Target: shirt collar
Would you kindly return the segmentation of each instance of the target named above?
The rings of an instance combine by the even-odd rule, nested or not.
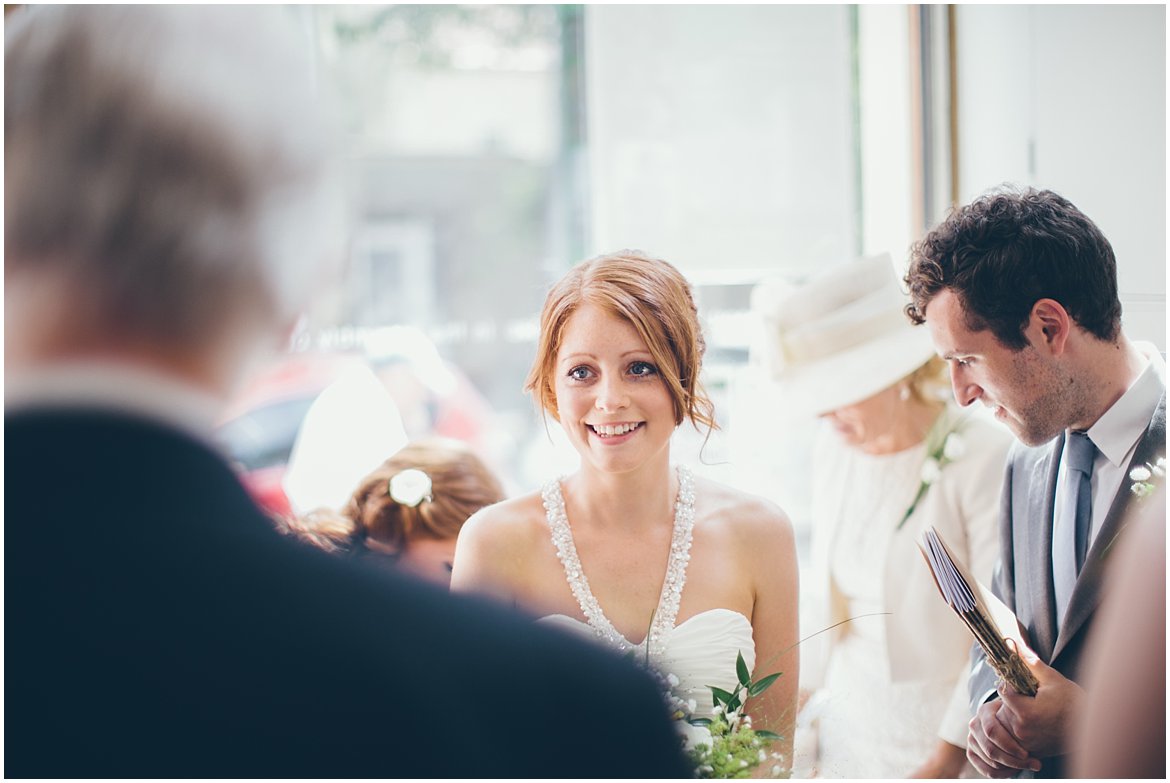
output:
[[[224,403],[212,394],[173,377],[136,365],[107,362],[77,361],[37,366],[8,374],[5,380],[5,412],[50,408],[93,409],[109,410],[151,419],[178,429],[206,443],[211,443],[213,429]]]
[[[1089,429],[1087,433],[1095,446],[1114,466],[1121,467],[1131,450],[1149,426],[1151,418],[1165,390],[1165,364],[1159,353],[1142,347],[1149,360],[1144,370],[1119,399]]]

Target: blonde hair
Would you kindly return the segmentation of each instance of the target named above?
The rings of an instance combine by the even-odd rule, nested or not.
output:
[[[946,401],[950,392],[950,385],[946,370],[946,364],[939,356],[933,356],[922,365],[908,375],[904,380],[912,395],[920,402],[930,404],[935,404]]]
[[[294,520],[282,520],[282,529],[327,551],[353,551],[371,542],[380,548],[400,553],[409,547],[411,541],[421,539],[444,540],[455,538],[468,518],[481,508],[503,500],[505,496],[502,484],[487,466],[468,446],[457,440],[433,438],[411,442],[363,478],[340,513],[319,510]],[[410,469],[423,471],[431,480],[431,496],[410,507],[391,497],[389,485],[395,475]]]
[[[699,381],[705,345],[690,284],[673,265],[637,251],[625,250],[584,261],[573,268],[549,291],[541,314],[540,333],[535,360],[524,386],[525,391],[532,394],[539,408],[559,421],[555,388],[555,365],[565,327],[570,317],[584,304],[594,305],[630,323],[647,346],[672,398],[676,425],[689,418],[696,427],[717,428],[711,401]]]

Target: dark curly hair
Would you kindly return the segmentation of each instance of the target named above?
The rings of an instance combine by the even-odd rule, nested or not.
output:
[[[1023,334],[1035,301],[1048,297],[1060,303],[1078,325],[1102,341],[1115,342],[1120,332],[1121,305],[1118,297],[1115,254],[1109,242],[1094,223],[1065,198],[1051,191],[1030,189],[1018,190],[1005,187],[984,195],[968,205],[953,209],[944,221],[913,246],[906,281],[912,299],[905,312],[916,325],[924,322],[927,305],[945,288],[955,292],[964,309],[967,328],[975,332],[990,329],[1001,344],[1018,351],[1028,344]]]

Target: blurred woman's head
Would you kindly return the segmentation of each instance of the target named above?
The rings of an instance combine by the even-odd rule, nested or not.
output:
[[[713,406],[699,382],[705,346],[690,285],[673,265],[635,251],[622,251],[584,261],[573,268],[549,291],[541,314],[540,333],[536,357],[525,385],[543,411],[559,421],[555,365],[565,327],[571,316],[584,305],[593,305],[629,323],[645,344],[659,370],[672,400],[676,425],[689,418],[696,426],[714,427]]]
[[[339,514],[316,511],[290,525],[293,533],[327,550],[386,555],[407,570],[445,585],[449,583],[456,538],[465,521],[479,509],[505,499],[502,484],[481,459],[465,444],[451,439],[425,439],[409,443],[363,479]]]
[[[945,364],[939,357],[932,357],[924,364],[897,382],[863,399],[840,406],[819,415],[831,424],[844,443],[852,447],[879,453],[912,445],[925,432],[922,428],[925,422],[932,421],[949,390]]]
[[[903,311],[908,301],[893,262],[888,254],[850,260],[801,285],[777,279],[763,281],[753,292],[752,307],[762,328],[754,356],[777,383],[778,403],[790,413],[821,417],[829,421],[846,444],[874,454],[895,451],[919,443],[940,411],[949,391],[944,364],[935,354],[929,331],[912,325]]]

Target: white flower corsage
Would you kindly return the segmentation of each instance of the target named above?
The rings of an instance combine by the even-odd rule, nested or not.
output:
[[[956,430],[951,430],[934,448],[930,449],[922,465],[920,478],[921,482],[914,499],[905,512],[896,529],[900,529],[914,512],[917,506],[933,483],[938,480],[944,466],[962,457],[966,452],[966,445],[961,434]]]
[[[1129,477],[1133,483],[1129,489],[1140,499],[1152,494],[1155,489],[1152,479],[1164,477],[1165,473],[1165,457],[1158,457],[1154,464],[1148,463],[1134,468],[1129,472]]]
[[[396,474],[389,480],[389,495],[399,504],[409,507],[417,507],[423,500],[432,501],[432,481],[428,474],[421,470],[415,469],[407,469]]]

